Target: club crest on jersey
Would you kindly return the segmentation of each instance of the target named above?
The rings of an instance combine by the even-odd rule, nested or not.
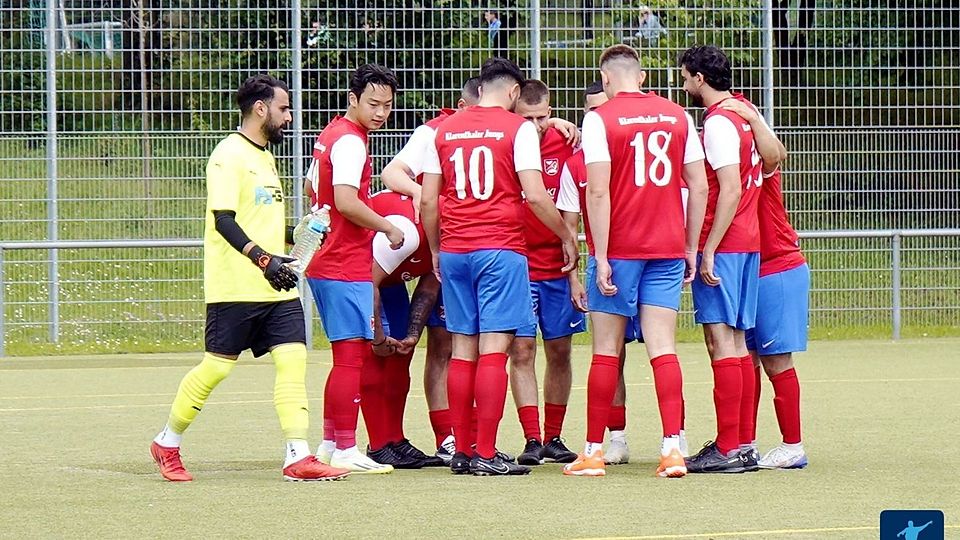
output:
[[[549,158],[543,160],[544,173],[554,177],[559,171],[559,158]]]

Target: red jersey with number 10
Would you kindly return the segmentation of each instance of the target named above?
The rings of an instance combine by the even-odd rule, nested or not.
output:
[[[760,252],[761,258],[760,277],[786,271],[798,267],[806,262],[801,252],[799,244],[799,236],[789,222],[783,199],[781,187],[781,172],[778,168],[771,176],[764,179],[759,197],[758,210],[760,241]]]
[[[760,237],[758,221],[758,204],[762,183],[762,162],[755,146],[753,134],[750,125],[737,114],[719,107],[721,101],[707,108],[704,118],[704,140],[706,140],[707,120],[717,114],[730,120],[739,136],[740,144],[739,172],[741,180],[741,196],[734,218],[715,252],[739,253],[760,252]],[[702,251],[713,224],[719,193],[719,184],[717,174],[707,159],[706,170],[709,189],[707,207],[699,245]],[[752,107],[755,107],[739,93],[729,99],[736,99]]]
[[[526,253],[523,222],[522,190],[515,167],[514,145],[516,136],[525,119],[500,107],[471,106],[450,116],[438,126],[435,139],[436,153],[442,173],[440,224],[441,228],[441,250],[450,253],[466,253],[486,249],[509,249],[522,254]]]
[[[307,268],[306,275],[311,278],[347,281],[372,281],[372,252],[371,243],[374,231],[353,224],[338,211],[334,202],[333,169],[330,153],[333,147],[341,137],[358,136],[366,147],[368,134],[365,129],[345,118],[337,116],[324,129],[318,137],[313,150],[317,179],[311,202],[315,209],[328,204],[331,221],[329,234],[321,249],[317,251]],[[356,157],[364,160],[358,195],[360,201],[369,206],[371,174],[371,160],[369,154]]]
[[[560,271],[564,264],[561,240],[538,219],[528,205],[524,204],[525,212],[525,235],[528,252],[529,276],[532,281],[540,281],[557,279],[566,276]],[[559,193],[561,170],[568,159],[573,153],[573,149],[558,130],[551,128],[546,131],[540,143],[541,157],[543,169],[542,177],[547,192],[555,204]]]
[[[610,230],[607,256],[611,259],[662,259],[683,258],[685,254],[685,227],[681,193],[681,179],[688,137],[697,137],[690,130],[685,111],[678,105],[664,98],[648,93],[620,93],[594,110],[603,119],[611,165],[610,190]]]

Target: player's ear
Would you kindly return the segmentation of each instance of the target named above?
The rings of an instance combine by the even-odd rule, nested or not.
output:
[[[639,86],[643,85],[647,77],[647,72],[643,70],[641,70],[639,74],[638,81]]]
[[[610,82],[608,74],[604,71],[600,69],[600,74],[601,78],[602,86],[605,90],[609,86]]]
[[[352,92],[348,92],[348,102],[349,106],[353,107],[357,107],[358,105],[358,97]]]

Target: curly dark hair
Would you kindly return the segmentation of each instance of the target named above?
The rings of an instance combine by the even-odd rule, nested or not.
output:
[[[729,91],[732,86],[732,71],[730,62],[726,55],[716,46],[711,45],[691,47],[680,56],[679,64],[686,69],[692,75],[699,73],[703,75],[704,79],[711,88],[718,91]]]

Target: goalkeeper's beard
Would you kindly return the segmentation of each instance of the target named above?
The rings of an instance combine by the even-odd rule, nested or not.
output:
[[[271,144],[280,144],[283,140],[284,135],[283,130],[285,124],[281,123],[274,125],[272,123],[272,117],[268,117],[267,122],[263,128],[263,134]]]

